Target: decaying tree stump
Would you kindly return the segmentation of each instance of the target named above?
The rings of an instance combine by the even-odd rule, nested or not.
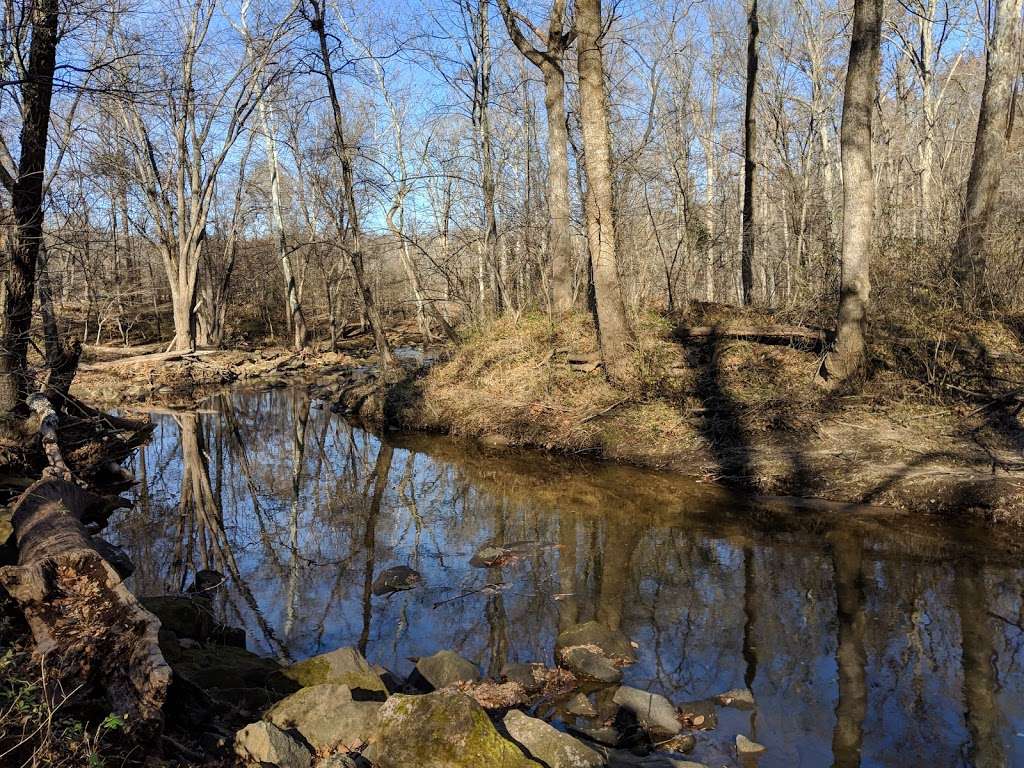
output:
[[[65,479],[49,476],[34,483],[14,503],[12,523],[19,552],[18,565],[0,568],[0,583],[21,606],[37,645],[37,651],[56,669],[66,692],[83,683],[82,694],[105,692],[113,712],[127,716],[128,727],[135,738],[145,738],[162,728],[162,710],[172,675],[158,644],[159,620],[140,605],[111,565],[97,551],[82,522],[106,508],[106,500]]]

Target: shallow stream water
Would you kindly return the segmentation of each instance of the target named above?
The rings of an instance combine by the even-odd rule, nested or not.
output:
[[[677,476],[528,452],[493,452],[443,437],[373,434],[353,426],[297,389],[219,394],[196,412],[155,413],[155,436],[134,461],[140,483],[136,508],[114,520],[114,536],[137,564],[132,586],[140,595],[180,591],[198,569],[213,568],[229,576],[217,607],[226,623],[245,627],[250,649],[291,661],[346,645],[359,647],[371,661],[407,674],[413,658],[450,647],[495,675],[507,661],[550,661],[558,628],[593,618],[621,629],[639,645],[639,662],[626,670],[626,683],[665,694],[678,704],[749,686],[758,702],[755,711],[723,710],[717,730],[699,734],[694,758],[728,766],[734,734],[743,733],[768,746],[760,766],[1024,766],[1024,569],[1019,550],[983,528],[916,519],[877,509],[851,509],[747,498]],[[392,565],[409,565],[424,575],[424,586],[382,598],[371,595],[373,577]],[[498,568],[475,568],[468,561],[486,543],[530,542],[515,561]]]

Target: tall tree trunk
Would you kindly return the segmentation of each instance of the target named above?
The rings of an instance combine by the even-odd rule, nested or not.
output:
[[[607,374],[612,381],[624,381],[630,373],[630,335],[618,274],[616,230],[614,217],[611,160],[610,114],[604,83],[604,71],[600,41],[602,33],[601,0],[581,0],[577,3],[578,59],[581,127],[584,141],[585,163],[591,205],[588,211],[588,239],[597,309],[599,343]]]
[[[32,32],[27,69],[21,95],[23,120],[20,136],[20,155],[17,173],[10,188],[15,227],[9,242],[10,265],[7,277],[0,289],[0,381],[0,416],[22,409],[30,384],[27,368],[27,352],[35,291],[37,261],[42,237],[45,163],[58,35],[58,3],[54,0],[37,0],[32,7]]]
[[[748,30],[746,72],[746,89],[744,115],[744,177],[741,228],[741,269],[742,303],[749,306],[753,300],[753,264],[755,243],[753,195],[754,197],[756,166],[755,158],[756,146],[756,99],[758,67],[759,63],[757,50],[759,30],[757,0],[749,0],[747,24]]]
[[[551,267],[552,291],[552,311],[557,316],[564,314],[573,307],[572,273],[572,243],[570,213],[568,156],[567,149],[568,140],[564,97],[565,77],[562,67],[548,64],[544,67],[545,105],[547,122],[548,142],[547,195],[549,213],[547,232],[547,246]]]
[[[361,245],[361,232],[354,188],[354,176],[352,160],[354,149],[349,147],[345,139],[343,119],[334,79],[323,10],[319,0],[310,0],[311,12],[307,18],[318,38],[320,59],[322,64],[332,111],[334,136],[341,161],[345,201],[348,210],[347,225],[349,243],[345,249],[348,254],[361,303],[362,313],[370,327],[380,359],[381,368],[385,371],[394,367],[397,363],[385,333],[382,320],[372,292],[366,280]]]
[[[996,0],[994,27],[987,51],[986,72],[973,155],[959,234],[954,251],[954,274],[960,286],[964,305],[970,305],[983,298],[990,232],[994,207],[997,200],[1008,140],[1014,82],[1019,73],[1020,31],[1023,0]]]
[[[569,192],[568,131],[566,124],[564,54],[575,33],[564,31],[565,0],[552,0],[545,43],[545,50],[541,51],[529,44],[507,0],[499,0],[498,4],[511,38],[524,57],[540,69],[544,80],[548,146],[548,163],[546,189],[548,208],[547,244],[551,273],[552,312],[557,317],[569,311],[573,303],[572,276],[572,245]]]
[[[883,0],[856,0],[850,54],[845,86],[841,134],[841,150],[844,188],[843,241],[839,303],[835,343],[824,361],[824,377],[830,385],[859,385],[863,377],[866,357],[865,327],[870,295],[869,262],[873,241],[874,187],[872,161],[872,115],[877,93],[880,61],[880,38],[883,7]]]
[[[264,126],[268,166],[270,174],[271,209],[278,258],[281,263],[285,283],[286,305],[293,334],[293,348],[298,351],[307,347],[308,335],[305,319],[295,280],[290,256],[287,249],[280,196],[279,165],[271,108],[262,98],[259,105]]]

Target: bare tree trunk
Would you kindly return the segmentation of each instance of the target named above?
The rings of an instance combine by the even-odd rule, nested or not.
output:
[[[385,333],[382,320],[372,292],[365,277],[358,209],[356,203],[352,162],[354,151],[346,142],[342,114],[334,80],[323,9],[319,0],[310,0],[311,13],[306,17],[318,38],[320,57],[332,110],[334,136],[341,161],[345,200],[348,209],[347,224],[349,242],[345,249],[348,254],[361,303],[362,312],[370,326],[379,356],[382,370],[386,371],[397,364]]]
[[[566,123],[564,57],[566,49],[574,36],[574,30],[564,31],[565,0],[552,0],[544,51],[539,50],[529,44],[507,0],[499,0],[499,6],[511,38],[524,57],[540,69],[544,81],[548,144],[547,195],[548,208],[547,249],[550,261],[552,288],[552,311],[555,316],[563,315],[571,309],[573,301],[572,278],[572,246],[569,193],[568,132]]]
[[[588,238],[597,308],[599,342],[607,374],[612,381],[624,381],[631,372],[629,343],[630,337],[618,272],[611,164],[611,145],[609,108],[604,85],[604,69],[600,44],[602,33],[601,0],[581,0],[577,3],[578,59],[581,127],[584,141],[585,165],[592,204],[588,213]]]
[[[753,195],[754,197],[756,166],[755,158],[756,146],[756,110],[757,78],[759,61],[757,48],[759,31],[757,0],[749,0],[747,21],[748,31],[746,68],[746,90],[744,114],[744,175],[741,228],[741,270],[742,302],[745,306],[753,303],[753,266],[755,243]]]
[[[58,33],[58,3],[54,0],[37,0],[32,7],[32,32],[27,70],[21,96],[23,120],[20,136],[20,158],[15,179],[3,178],[10,191],[15,225],[9,243],[10,265],[7,277],[0,289],[0,386],[0,416],[22,409],[30,384],[27,368],[27,352],[35,291],[37,259],[42,238],[44,181],[47,143]]]
[[[277,250],[285,282],[286,298],[286,306],[293,334],[293,348],[298,351],[306,348],[308,341],[308,332],[293,272],[291,259],[287,249],[280,196],[279,166],[276,140],[274,134],[272,110],[264,98],[260,100],[261,115],[264,126],[270,182],[272,218]]]
[[[856,0],[850,54],[845,87],[841,134],[841,144],[844,196],[843,241],[839,303],[835,343],[824,362],[824,378],[832,385],[849,384],[855,386],[863,379],[866,356],[865,327],[870,295],[869,262],[873,242],[874,186],[872,162],[872,115],[877,93],[880,58],[880,39],[883,10],[883,0]]]
[[[1008,127],[1013,97],[1013,85],[1019,71],[1020,25],[1023,0],[996,0],[994,27],[987,51],[986,72],[965,204],[953,257],[954,274],[960,285],[964,305],[976,303],[985,292],[985,277],[993,211],[997,199],[1009,135]]]
[[[714,277],[717,230],[717,214],[716,207],[718,180],[717,173],[717,156],[718,152],[716,137],[718,94],[718,71],[713,71],[710,78],[708,115],[705,135],[702,140],[705,158],[706,187],[705,192],[705,226],[707,243],[705,253],[704,297],[707,302],[715,301],[715,284]],[[714,40],[712,37],[712,61],[715,62],[714,49]]]

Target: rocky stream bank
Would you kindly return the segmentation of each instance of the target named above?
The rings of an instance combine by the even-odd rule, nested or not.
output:
[[[699,768],[703,765],[754,765],[764,748],[741,733],[729,744],[715,737],[721,708],[754,709],[755,702],[749,690],[732,690],[702,702],[673,703],[663,696],[623,684],[623,671],[636,660],[636,645],[620,632],[593,621],[568,627],[558,635],[551,659],[508,664],[495,677],[482,677],[478,665],[447,648],[417,660],[408,677],[369,662],[357,649],[344,647],[287,665],[244,649],[244,634],[214,622],[211,598],[204,593],[143,598],[143,604],[161,619],[160,645],[175,674],[168,702],[165,752],[195,763],[239,761],[241,765],[286,768],[526,768],[531,765],[552,768]]]

